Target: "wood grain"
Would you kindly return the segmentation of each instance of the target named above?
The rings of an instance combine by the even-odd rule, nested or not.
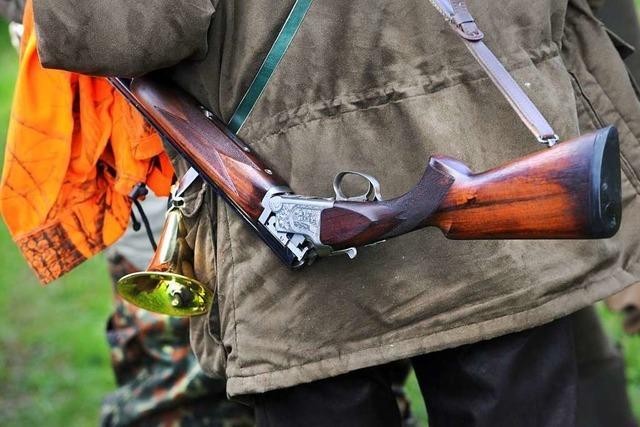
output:
[[[257,221],[262,211],[261,203],[268,190],[275,186],[286,186],[285,182],[272,172],[270,168],[254,155],[244,143],[227,131],[225,126],[214,116],[207,118],[196,100],[184,92],[167,84],[149,78],[133,79],[131,86],[131,92],[143,107],[146,115],[162,133],[169,137],[180,153],[184,155],[199,172],[206,174],[213,183],[234,203],[252,219]]]
[[[463,163],[445,156],[433,156],[425,174],[416,187],[402,197],[385,202],[372,203],[338,202],[334,208],[323,211],[321,241],[337,249],[360,246],[429,226],[439,227],[449,239],[571,239],[604,238],[612,236],[619,229],[621,208],[619,151],[617,133],[614,128],[607,128],[538,152],[487,172],[475,174]]]
[[[431,164],[455,177],[455,182],[435,214],[429,219],[428,224],[439,227],[448,238],[457,239],[577,239],[610,237],[619,229],[621,208],[619,152],[617,133],[614,128],[608,128],[557,145],[495,169],[479,174],[474,174],[458,161],[447,157],[432,157]]]
[[[412,189],[402,196],[387,201],[369,202],[336,202],[334,208],[324,210],[321,219],[322,226],[321,235],[322,242],[337,249],[361,246],[400,235],[422,227],[426,218],[436,211],[453,182],[452,176],[446,172],[429,165],[419,183]]]

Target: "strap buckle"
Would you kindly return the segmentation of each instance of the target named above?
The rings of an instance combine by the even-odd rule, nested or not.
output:
[[[484,38],[484,34],[478,27],[474,21],[467,21],[457,24],[454,15],[452,22],[451,22],[454,29],[461,37],[469,41],[479,41]]]
[[[465,7],[458,9],[454,8],[454,13],[451,17],[451,23],[453,27],[460,36],[469,41],[479,41],[483,39],[484,35],[477,25],[475,20]]]
[[[540,144],[549,148],[553,147],[555,145],[559,142],[559,138],[557,134],[555,134],[551,136],[541,136],[537,137],[537,140]]]

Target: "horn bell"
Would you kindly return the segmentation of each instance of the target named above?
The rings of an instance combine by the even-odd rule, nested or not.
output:
[[[186,241],[186,229],[181,210],[174,206],[167,213],[157,249],[146,271],[129,274],[120,279],[116,285],[116,291],[127,301],[145,310],[177,317],[187,317],[205,314],[209,311],[213,298],[213,294],[209,288],[195,279],[195,275],[193,267],[193,253]]]

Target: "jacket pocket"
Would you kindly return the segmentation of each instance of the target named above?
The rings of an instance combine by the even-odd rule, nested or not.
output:
[[[191,319],[191,340],[193,349],[201,365],[209,375],[218,376],[223,376],[226,367],[227,353],[221,339],[221,327],[218,296],[217,257],[214,237],[216,233],[215,198],[209,186],[203,183],[199,188],[188,193],[184,198],[184,218],[188,231],[186,239],[188,244],[194,251],[194,267],[197,279],[210,289],[213,293],[213,302],[208,315],[199,316]]]
[[[581,132],[585,132],[608,125],[615,125],[619,132],[623,171],[633,185],[636,192],[640,193],[640,116],[640,105],[620,54],[627,51],[626,42],[611,36],[602,23],[593,14],[584,0],[570,0],[567,12],[561,55],[573,83]]]
[[[619,54],[622,59],[626,59],[629,56],[634,53],[636,49],[631,44],[626,41],[620,36],[610,29],[603,23],[602,24],[610,39]]]
[[[590,98],[585,91],[580,81],[574,73],[570,72],[572,82],[576,97],[577,110],[582,131],[599,129],[607,126],[607,122],[602,117],[594,106],[594,102]],[[621,150],[620,156],[621,158],[621,168],[626,177],[632,184],[638,193],[640,193],[640,180],[637,171],[633,168],[631,163],[625,155],[624,150]]]

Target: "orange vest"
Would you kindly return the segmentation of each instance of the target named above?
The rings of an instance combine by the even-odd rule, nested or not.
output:
[[[131,204],[128,195],[137,183],[144,182],[158,195],[168,195],[173,175],[173,170],[158,135],[149,127],[141,116],[105,79],[80,75],[64,71],[43,69],[37,54],[31,0],[25,6],[24,33],[21,48],[19,69],[8,133],[3,172],[0,184],[0,211],[12,236],[30,265],[43,283],[52,281],[116,241],[123,233],[130,219]]]

